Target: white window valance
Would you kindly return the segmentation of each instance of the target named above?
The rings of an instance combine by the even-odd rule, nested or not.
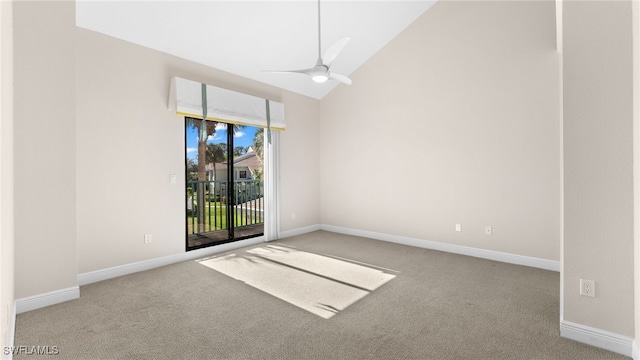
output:
[[[270,129],[285,130],[284,113],[284,104],[269,100],[268,108],[265,99],[206,84],[206,120],[262,127],[266,128],[270,125]],[[169,109],[176,111],[177,115],[203,119],[203,112],[202,83],[177,77],[173,77],[171,81],[169,100]],[[270,111],[269,125],[267,119],[267,107]]]

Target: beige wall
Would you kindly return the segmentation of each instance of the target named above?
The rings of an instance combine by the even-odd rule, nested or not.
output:
[[[560,148],[558,55],[556,51],[554,2],[469,2],[453,1],[437,3],[352,75],[354,83],[351,87],[341,86],[323,99],[321,105],[321,216],[325,224],[467,246],[559,261],[560,229]],[[484,236],[484,225],[493,225],[494,236]],[[455,223],[462,223],[462,233],[455,232]]]
[[[14,56],[15,175],[15,295],[19,298],[77,286],[76,217],[76,175],[75,108],[76,103],[75,70],[75,6],[73,2],[15,2],[14,7]]]
[[[564,4],[563,14],[564,38],[564,198],[565,213],[564,254],[564,319],[573,322],[631,337],[634,336],[634,271],[633,114],[632,19],[631,1],[604,2],[569,1]],[[596,298],[580,297],[579,292],[579,278],[596,280]]]
[[[77,227],[79,274],[182,252],[185,246],[184,193],[184,120],[167,109],[170,78],[176,76],[205,82],[218,86],[285,103],[287,129],[281,135],[281,209],[289,215],[282,217],[281,229],[286,230],[317,224],[319,220],[318,150],[319,144],[317,133],[318,101],[197,64],[81,28],[76,30],[77,128]],[[169,184],[169,174],[178,174],[178,184]],[[152,244],[144,244],[144,233],[153,234]],[[296,212],[296,220],[291,219],[290,212]]]
[[[297,229],[320,224],[320,172],[319,161],[321,141],[319,134],[319,107],[320,103],[316,100],[286,92],[282,98],[287,114],[287,130],[281,135],[281,161],[280,178],[281,182],[280,195],[280,230],[284,231]]]
[[[14,308],[14,260],[13,189],[13,58],[13,39],[12,1],[1,1],[0,6],[0,315],[0,349],[13,344]]]

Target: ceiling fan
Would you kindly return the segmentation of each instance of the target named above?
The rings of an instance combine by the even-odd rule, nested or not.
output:
[[[269,71],[267,72],[280,73],[301,73],[309,76],[316,82],[323,83],[330,79],[336,80],[350,86],[353,82],[347,76],[330,71],[330,66],[351,38],[350,37],[346,37],[338,41],[329,48],[325,53],[323,58],[321,55],[321,32],[320,9],[320,0],[318,0],[318,58],[315,65],[311,68],[297,70],[275,71]]]

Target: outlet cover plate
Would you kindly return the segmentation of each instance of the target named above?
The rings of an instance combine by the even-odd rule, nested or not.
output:
[[[592,280],[580,279],[580,295],[590,297],[595,297],[595,282]]]

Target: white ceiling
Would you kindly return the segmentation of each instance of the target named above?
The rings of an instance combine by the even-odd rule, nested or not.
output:
[[[283,70],[309,68],[314,65],[317,58],[317,2],[312,0],[284,1],[160,1],[110,1],[78,0],[76,4],[76,22],[78,26],[99,32],[134,43],[291,91],[319,99],[338,86],[347,86],[331,80],[319,85],[303,74],[281,74],[267,73],[262,70]],[[365,62],[432,5],[437,0],[385,1],[358,0],[352,1],[322,0],[321,5],[322,29],[322,52],[341,38],[351,36],[351,41],[332,65],[332,71],[348,76]]]

